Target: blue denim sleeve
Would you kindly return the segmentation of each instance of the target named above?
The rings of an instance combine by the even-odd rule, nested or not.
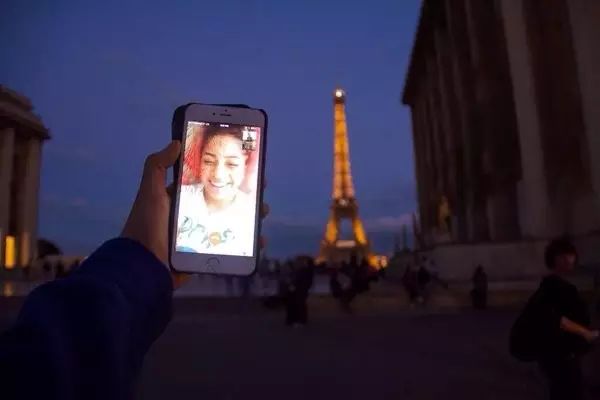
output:
[[[132,397],[136,378],[139,372],[145,353],[166,327],[171,317],[172,281],[166,266],[140,244],[130,239],[118,238],[105,243],[83,262],[81,266],[67,277],[40,286],[27,297],[14,326],[0,337],[0,389],[3,399],[19,398],[30,399],[123,399]]]

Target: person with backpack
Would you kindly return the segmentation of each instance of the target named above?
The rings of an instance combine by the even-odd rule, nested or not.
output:
[[[568,399],[579,400],[584,398],[583,379],[581,368],[581,357],[590,349],[591,345],[598,337],[598,331],[590,329],[590,316],[586,305],[580,296],[576,287],[565,279],[573,271],[577,262],[577,252],[575,246],[566,238],[552,240],[545,250],[545,263],[550,273],[544,278],[518,318],[513,325],[510,336],[510,352],[517,360],[537,363],[548,384],[550,400]]]

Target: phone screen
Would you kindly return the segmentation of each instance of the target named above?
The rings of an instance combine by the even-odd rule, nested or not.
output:
[[[176,251],[181,252],[254,257],[258,183],[261,127],[238,125],[228,123],[188,121],[185,134],[183,161],[179,189],[179,204],[177,215]]]

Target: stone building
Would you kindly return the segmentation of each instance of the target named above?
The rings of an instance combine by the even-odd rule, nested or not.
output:
[[[483,263],[497,278],[538,274],[543,271],[541,253],[548,238],[568,234],[578,243],[584,264],[600,263],[600,34],[600,0],[424,0],[402,98],[403,103],[411,108],[418,193],[421,245],[433,254],[448,277],[460,279],[468,276],[476,264]]]
[[[37,236],[38,197],[41,160],[41,152],[43,141],[49,138],[48,132],[38,116],[34,114],[32,105],[28,99],[9,89],[0,85],[0,269],[13,269],[29,265],[35,257]]]

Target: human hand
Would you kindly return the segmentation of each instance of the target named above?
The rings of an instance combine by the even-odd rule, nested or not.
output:
[[[170,200],[166,187],[167,169],[174,165],[181,152],[181,142],[173,141],[161,151],[149,155],[146,159],[139,189],[128,218],[123,229],[121,236],[136,240],[157,257],[168,269],[168,243]]]

